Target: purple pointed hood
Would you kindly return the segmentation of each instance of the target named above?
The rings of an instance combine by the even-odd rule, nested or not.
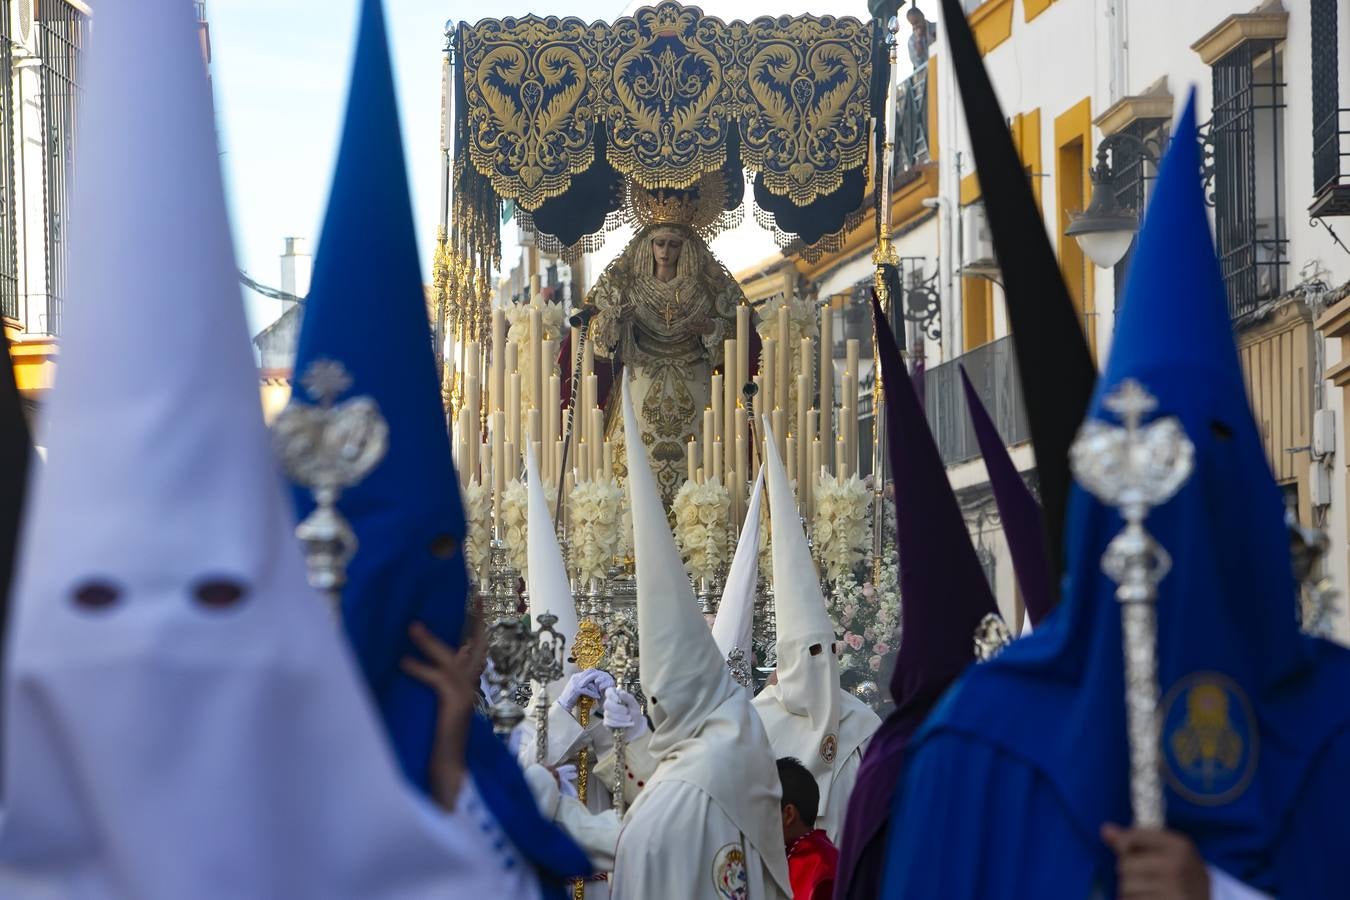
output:
[[[1017,470],[997,429],[962,365],[960,371],[969,413],[985,464],[1009,549],[1016,577],[1032,625],[1037,627],[1055,605],[1048,568],[1041,508]]]
[[[938,699],[974,659],[973,635],[978,624],[987,614],[997,612],[996,602],[970,540],[969,533],[894,336],[874,296],[873,313],[886,407],[887,439],[895,491],[901,601],[901,641],[889,688],[896,707],[874,736],[864,756],[851,798],[841,840],[836,897],[878,897],[883,869],[884,833],[906,746]]]

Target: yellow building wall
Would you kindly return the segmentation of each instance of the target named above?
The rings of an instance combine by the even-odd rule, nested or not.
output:
[[[1056,201],[1056,233],[1060,270],[1087,336],[1089,347],[1094,359],[1097,355],[1095,319],[1095,295],[1092,265],[1083,253],[1076,240],[1063,234],[1072,219],[1086,207],[1091,190],[1092,130],[1090,98],[1085,98],[1055,118],[1054,124]]]

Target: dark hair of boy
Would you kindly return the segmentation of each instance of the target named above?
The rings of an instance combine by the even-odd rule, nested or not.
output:
[[[819,801],[819,788],[815,778],[800,761],[792,757],[785,757],[777,760],[777,768],[782,788],[781,807],[785,808],[790,804],[794,806],[802,823],[808,829],[814,828],[818,813]]]

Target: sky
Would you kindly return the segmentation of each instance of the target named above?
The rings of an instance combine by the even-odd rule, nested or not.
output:
[[[206,0],[213,52],[212,70],[224,165],[241,268],[263,284],[279,285],[279,260],[285,236],[302,237],[315,250],[336,154],[354,44],[359,0]],[[442,52],[446,19],[465,12],[466,5],[442,0],[384,0],[424,277],[428,276],[437,223],[440,176],[439,143]],[[699,4],[707,14],[729,18],[752,18],[756,15],[811,12],[867,17],[865,0],[712,0]],[[552,0],[557,6],[506,0],[489,5],[492,16],[525,15],[528,11],[610,20],[639,6],[622,0]],[[747,225],[718,239],[713,248],[733,272],[773,255],[774,241],[747,216]],[[276,302],[249,294],[250,320],[256,332],[280,312]],[[933,0],[920,3],[932,19]],[[616,253],[621,242],[612,239],[606,249]]]

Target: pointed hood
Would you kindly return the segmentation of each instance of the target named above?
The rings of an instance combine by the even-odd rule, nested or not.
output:
[[[960,371],[967,407],[986,468],[1026,610],[1032,626],[1038,626],[1053,607],[1053,595],[1049,575],[1041,508],[1013,463],[1009,452],[962,365]]]
[[[997,604],[980,565],[938,449],[885,316],[873,296],[874,326],[887,414],[885,418],[894,488],[901,602],[901,639],[889,690],[896,708],[881,726],[867,750],[859,770],[840,847],[843,896],[866,897],[879,895],[884,861],[883,834],[889,818],[891,801],[902,776],[902,761],[909,741],[948,688],[974,660],[974,632],[983,617],[997,611]]]
[[[723,658],[728,659],[734,651],[741,651],[747,673],[752,662],[752,632],[754,603],[757,590],[759,553],[759,527],[764,471],[762,465],[750,496],[744,526],[738,541],[711,633]]]
[[[531,626],[538,627],[538,616],[549,613],[559,618],[554,627],[565,639],[565,646],[569,661],[578,626],[574,601],[561,552],[553,526],[553,515],[547,500],[532,447],[526,447],[528,508],[527,523],[527,585]],[[577,669],[575,662],[566,661],[562,676],[547,686],[550,700],[556,699],[560,687]]]
[[[838,644],[786,471],[777,452],[771,427],[765,418],[765,468],[769,502],[777,641],[776,681],[756,695],[755,704],[777,756],[791,756],[800,760],[816,778],[821,797],[817,825],[837,840],[847,798],[834,786],[835,779],[858,747],[871,736],[880,721],[873,711],[858,699],[840,688]]]
[[[1057,596],[1064,551],[1064,518],[1072,479],[1067,456],[1092,395],[1096,374],[1081,320],[1059,272],[1056,256],[1047,238],[1045,224],[969,26],[957,0],[942,0],[943,25],[949,42],[984,203],[1003,280],[1007,311],[1038,469],[1044,513],[1048,567]]]
[[[473,858],[458,835],[445,830],[401,778],[324,598],[310,590],[259,404],[257,380],[227,219],[210,93],[191,4],[179,0],[107,4],[89,55],[72,234],[71,275],[61,362],[43,425],[50,456],[34,482],[24,537],[5,675],[5,814],[0,837],[0,879],[15,874],[46,887],[23,895],[102,898],[370,897],[449,896],[490,885],[500,861]]]
[[[0,326],[0,396],[0,648],[7,630],[10,591],[17,563],[19,531],[23,513],[33,446],[17,386],[9,352],[8,334]]]
[[[1350,651],[1298,633],[1296,599],[1282,500],[1248,401],[1203,195],[1193,95],[1174,129],[1138,239],[1111,356],[1093,404],[1091,419],[1119,424],[1104,402],[1127,379],[1136,379],[1158,402],[1148,421],[1173,416],[1194,445],[1194,472],[1172,499],[1150,513],[1145,527],[1171,557],[1173,567],[1158,586],[1157,657],[1167,827],[1190,835],[1207,863],[1231,871],[1256,888],[1303,896],[1289,880],[1297,875],[1271,858],[1310,768],[1335,736],[1350,727]],[[1023,760],[1047,781],[1083,834],[1091,833],[1104,821],[1129,822],[1129,770],[1120,613],[1114,584],[1101,568],[1102,553],[1124,524],[1116,511],[1076,486],[1070,509],[1070,537],[1064,608],[992,661],[971,670],[950,702],[932,717],[924,733],[959,732],[969,741],[993,745]],[[1180,758],[1196,727],[1212,727],[1218,717],[1226,750],[1200,764]],[[1109,879],[1115,859],[1098,847],[1097,870]]]
[[[705,792],[736,825],[760,854],[779,888],[790,893],[778,801],[781,795],[769,742],[745,692],[734,681],[699,609],[688,575],[673,538],[633,408],[631,385],[625,370],[622,387],[622,407],[636,570],[640,678],[653,728],[648,750],[659,764],[627,816],[639,816],[656,783],[667,780],[688,783]]]
[[[380,0],[363,0],[351,87],[339,154],[297,349],[295,371],[299,383],[312,364],[323,359],[339,362],[351,376],[351,388],[344,397],[367,396],[377,404],[391,435],[385,455],[362,481],[342,492],[338,505],[360,541],[342,595],[342,623],[408,780],[426,790],[439,704],[431,690],[402,671],[399,660],[415,653],[407,632],[412,622],[421,622],[442,640],[457,645],[463,632],[468,594],[467,572],[461,553],[466,528],[441,398],[418,256],[384,16]],[[486,804],[545,878],[575,874],[580,853],[556,828],[539,817],[523,778],[484,720],[475,717],[468,749],[468,764]],[[314,508],[310,491],[298,487],[294,494],[301,518]],[[379,329],[367,326],[373,308],[378,308]]]

